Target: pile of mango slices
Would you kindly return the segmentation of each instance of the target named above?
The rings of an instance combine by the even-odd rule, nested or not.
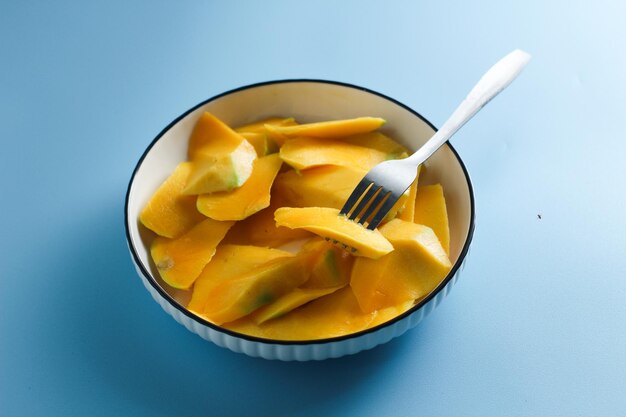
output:
[[[269,118],[233,129],[206,111],[198,120],[189,139],[188,160],[180,163],[153,195],[140,214],[139,222],[156,234],[149,244],[154,265],[165,284],[191,293],[188,309],[209,322],[248,335],[277,340],[312,340],[347,335],[381,324],[404,312],[434,289],[450,271],[448,219],[443,189],[440,184],[420,185],[418,168],[415,181],[394,207],[377,230],[368,230],[338,214],[349,195],[368,170],[381,161],[407,157],[407,149],[378,130],[385,123],[383,119],[372,117],[299,124],[292,118]],[[328,239],[344,242],[354,249],[348,251],[329,243]]]

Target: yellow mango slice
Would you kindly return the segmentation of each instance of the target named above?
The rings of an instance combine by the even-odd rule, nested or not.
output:
[[[192,168],[183,191],[184,194],[193,195],[223,191],[229,191],[243,185],[248,179],[252,173],[253,163],[257,156],[256,151],[253,146],[243,138],[236,147],[225,149],[214,149],[210,146],[206,146],[198,151],[192,162]]]
[[[348,252],[339,248],[323,239],[316,237],[305,243],[300,250],[299,255],[308,259],[309,263],[310,275],[308,279],[302,286],[302,288],[327,288],[331,287],[338,288],[345,285],[349,282],[351,270],[354,259]]]
[[[293,126],[298,124],[293,117],[286,118],[276,117],[272,117],[255,122],[244,125],[236,128],[235,131],[242,134],[247,133],[266,133],[265,125],[274,126]]]
[[[302,208],[282,207],[275,211],[274,215],[277,226],[284,226],[294,229],[305,229],[322,237],[336,240],[354,249],[353,255],[376,259],[392,251],[393,247],[387,239],[377,230],[369,230],[344,216],[340,216],[338,209],[319,207],[308,207]]]
[[[282,164],[282,161],[278,154],[273,154],[255,160],[251,177],[240,187],[230,191],[199,195],[197,201],[197,210],[206,216],[216,220],[242,220],[270,205],[270,190],[273,182]]]
[[[445,277],[450,270],[452,265],[434,232],[429,227],[395,219],[380,228],[380,232],[393,244],[395,250],[375,261],[364,258],[356,258],[352,271],[350,285],[363,311],[368,312],[391,306],[397,305],[423,297],[432,291]]]
[[[161,236],[170,238],[174,238],[179,236],[196,224],[205,219],[205,217],[197,211],[195,197],[183,195],[182,191],[185,186],[187,178],[191,170],[191,164],[188,162],[183,162],[178,165],[174,171],[157,190],[143,209],[139,218],[141,223],[146,227]]]
[[[339,138],[340,141],[351,144],[374,149],[383,152],[392,156],[392,159],[400,159],[408,156],[408,150],[403,146],[394,140],[379,132],[370,132],[368,133],[360,134]]]
[[[244,139],[240,134],[236,132],[218,118],[209,112],[205,112],[201,116],[194,127],[189,140],[188,149],[188,158],[191,160],[197,159],[198,153],[209,148],[213,152],[220,153],[237,148]]]
[[[342,287],[328,287],[326,288],[297,288],[270,304],[261,308],[254,313],[251,318],[255,323],[259,324],[275,318],[280,317],[301,306],[311,301],[331,293]]]
[[[209,298],[209,293],[218,285],[223,282],[234,278],[272,260],[278,258],[293,257],[294,255],[285,251],[263,247],[240,245],[220,244],[215,254],[209,263],[205,267],[193,285],[193,292],[187,308],[197,314],[201,315]]]
[[[219,324],[236,320],[267,304],[271,303],[296,288],[306,280],[307,274],[301,258],[295,257],[285,257],[272,260],[232,279],[222,282],[209,292],[209,300],[206,304],[202,315],[214,323]]]
[[[222,222],[210,219],[206,219],[195,226],[186,233],[175,239],[168,239],[158,236],[151,245],[151,255],[160,275],[166,283],[175,288],[186,289],[191,286],[215,253],[217,246],[234,222]]]
[[[269,138],[267,134],[258,132],[245,132],[240,134],[254,147],[258,157],[264,156],[278,152],[279,148],[275,141]]]
[[[361,117],[359,118],[320,122],[296,125],[294,126],[286,126],[266,125],[266,130],[274,139],[281,140],[303,136],[328,139],[344,137],[357,134],[370,132],[379,128],[385,123],[384,119],[373,117]]]
[[[236,322],[226,324],[224,327],[234,331],[254,336],[282,340],[312,340],[349,334],[366,328],[373,320],[376,313],[363,313],[360,308],[349,286],[316,300],[283,316],[258,325],[254,321],[247,318]]]
[[[372,328],[388,321],[395,318],[401,314],[405,312],[415,305],[415,300],[408,300],[408,301],[392,306],[376,310],[376,314],[373,320],[368,324],[367,329]]]
[[[281,340],[315,340],[342,336],[363,330],[383,322],[400,314],[411,306],[407,303],[381,310],[367,313],[362,312],[351,288],[347,286],[298,308],[283,316],[258,324],[248,317],[224,325],[225,328],[241,333],[263,338]]]
[[[423,186],[418,187],[415,203],[415,209],[413,222],[425,225],[433,229],[445,251],[449,256],[450,235],[446,204],[443,189],[440,184]]]
[[[290,170],[280,174],[275,180],[275,190],[283,195],[287,204],[294,207],[331,207],[340,209],[356,186],[365,175],[367,171],[352,167],[330,166],[331,165],[312,168],[301,172]]]
[[[270,206],[241,221],[237,222],[224,239],[224,243],[274,247],[278,247],[295,240],[304,239],[313,236],[311,233],[303,229],[292,229],[276,225],[274,218],[274,212],[279,208],[285,204],[280,201],[280,195],[275,195],[272,191]]]
[[[414,217],[415,207],[415,201],[418,188],[419,178],[420,173],[422,165],[418,165],[417,171],[416,178],[409,188],[408,193],[405,193],[406,197],[407,197],[402,208],[397,216],[398,218],[403,220],[412,222]]]
[[[305,137],[301,137],[287,141],[280,149],[280,156],[286,163],[296,169],[301,170],[322,165],[332,165],[353,167],[358,169],[367,171],[377,164],[390,158],[388,154],[377,150],[347,143],[339,141],[329,141],[321,139]]]
[[[330,165],[312,168],[300,172],[292,170],[279,174],[275,182],[275,191],[281,193],[285,200],[285,205],[293,207],[328,207],[341,209],[356,186],[365,175],[367,171],[352,167],[334,166]],[[384,221],[392,220],[408,201],[409,193],[402,195],[398,201],[385,217]]]

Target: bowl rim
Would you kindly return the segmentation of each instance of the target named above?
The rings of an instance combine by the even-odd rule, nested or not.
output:
[[[475,205],[474,194],[471,180],[465,165],[457,152],[449,142],[445,144],[451,151],[462,169],[468,188],[470,204],[470,211],[469,228],[467,237],[456,261],[449,272],[436,288],[405,312],[387,321],[367,329],[345,335],[321,339],[301,340],[282,340],[257,337],[233,331],[214,324],[196,315],[180,304],[158,284],[141,260],[136,250],[131,237],[128,213],[130,194],[137,173],[149,152],[165,133],[190,113],[210,102],[225,96],[242,91],[274,84],[305,83],[315,83],[326,84],[355,89],[375,95],[401,107],[420,119],[436,132],[437,128],[423,116],[408,106],[391,97],[368,88],[349,83],[331,80],[308,78],[291,78],[259,82],[234,88],[213,96],[192,107],[177,117],[158,133],[143,152],[136,165],[130,178],[126,193],[124,209],[124,216],[126,239],[135,264],[140,270],[144,277],[163,299],[187,317],[213,330],[232,337],[266,345],[288,345],[299,346],[329,344],[357,338],[366,335],[375,333],[384,328],[389,327],[412,315],[429,303],[454,277],[462,265],[468,253],[475,229]]]

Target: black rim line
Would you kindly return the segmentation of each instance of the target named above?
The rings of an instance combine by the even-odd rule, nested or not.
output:
[[[433,299],[454,277],[465,260],[472,240],[475,226],[475,203],[472,183],[466,167],[458,153],[450,143],[446,143],[454,155],[461,167],[467,183],[470,200],[470,223],[467,238],[457,260],[450,271],[441,283],[428,295],[408,310],[390,320],[368,329],[342,336],[315,340],[297,341],[266,339],[235,332],[221,327],[207,321],[191,312],[177,302],[157,283],[139,257],[135,249],[130,233],[128,213],[129,198],[134,179],[146,156],[157,141],[177,123],[190,113],[208,103],[228,95],[241,91],[274,84],[301,83],[309,82],[342,86],[366,92],[378,96],[395,104],[415,115],[435,131],[438,131],[436,127],[419,113],[395,99],[370,89],[343,82],[318,79],[287,79],[255,83],[232,89],[212,97],[194,106],[179,116],[158,133],[140,157],[130,178],[125,200],[124,213],[126,239],[136,265],[138,265],[144,277],[157,292],[174,307],[189,318],[218,332],[249,341],[269,345],[314,345],[338,342],[376,332],[386,327],[391,326],[415,313]]]

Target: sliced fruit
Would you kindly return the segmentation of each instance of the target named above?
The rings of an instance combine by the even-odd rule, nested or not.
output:
[[[253,163],[257,156],[256,149],[242,137],[239,143],[235,148],[218,149],[208,145],[199,150],[192,161],[192,169],[183,192],[188,195],[192,195],[232,190],[244,184],[252,174]]]
[[[265,125],[276,126],[291,126],[298,125],[294,118],[290,117],[291,118],[272,117],[238,127],[234,130],[239,133],[266,133]]]
[[[251,318],[255,323],[259,324],[275,318],[280,317],[301,306],[311,301],[331,293],[342,287],[328,287],[326,288],[297,288],[270,304],[256,311]]]
[[[274,247],[278,247],[292,241],[308,238],[314,235],[303,229],[293,229],[277,226],[274,217],[274,212],[280,207],[284,205],[279,196],[272,192],[270,206],[243,220],[236,223],[224,239],[225,243]]]
[[[353,255],[376,259],[392,251],[393,247],[385,237],[377,230],[369,230],[357,223],[339,215],[339,210],[334,208],[312,207],[299,208],[283,207],[275,211],[274,217],[277,225],[284,226],[294,229],[305,229],[322,237],[335,240],[353,249]]]
[[[285,126],[265,125],[266,129],[273,138],[283,141],[287,139],[303,136],[330,139],[344,137],[357,134],[370,132],[379,128],[385,123],[384,119],[373,117],[362,117],[358,118],[303,124],[292,126]]]
[[[317,288],[340,287],[345,285],[349,282],[351,270],[354,259],[349,253],[336,247],[332,247],[324,251],[318,260],[314,265],[309,278],[302,288]]]
[[[356,186],[365,175],[367,171],[352,167],[333,166],[329,165],[312,168],[300,172],[292,170],[279,174],[275,181],[275,191],[284,195],[285,205],[293,207],[329,207],[341,209]],[[385,217],[385,221],[392,220],[408,201],[409,193],[401,195],[399,200]]]
[[[419,181],[419,177],[422,165],[418,165],[416,177],[414,181],[409,188],[408,193],[404,193],[407,197],[405,202],[402,208],[397,216],[400,219],[412,222],[414,217],[415,207],[415,202],[418,186]]]
[[[232,129],[211,113],[205,111],[201,116],[195,125],[189,140],[188,151],[188,158],[191,160],[195,159],[198,153],[204,149],[211,148],[214,152],[221,153],[237,148],[243,139],[243,137]]]
[[[367,171],[377,164],[391,158],[388,154],[377,150],[347,143],[339,141],[329,141],[321,139],[304,137],[290,140],[283,145],[280,150],[280,155],[283,160],[295,169],[301,170],[322,165],[332,165],[353,167],[359,169]]]
[[[283,194],[287,204],[296,207],[331,207],[340,209],[355,187],[368,171],[352,167],[330,166],[312,168],[301,172],[290,170],[280,174],[275,180],[275,190]]]
[[[450,234],[446,203],[442,186],[438,184],[423,186],[418,187],[415,203],[415,209],[413,221],[416,223],[425,225],[433,229],[445,251],[449,256]]]
[[[416,180],[395,205],[378,230],[371,231],[339,214],[339,210],[367,171],[384,160],[404,158],[409,153],[405,147],[376,130],[385,122],[382,118],[362,118],[298,125],[293,118],[270,118],[232,129],[209,112],[201,115],[191,135],[188,152],[190,162],[181,164],[153,196],[140,215],[140,221],[158,234],[151,247],[151,256],[160,275],[167,284],[182,291],[194,288],[187,309],[223,327],[253,336],[287,340],[308,340],[346,335],[379,325],[406,311],[440,284],[452,267],[448,257],[450,236],[442,186],[419,186],[419,168]],[[269,248],[283,246],[290,251]]]
[[[360,308],[349,286],[322,297],[294,310],[290,314],[271,320],[259,325],[248,318],[227,324],[223,327],[239,332],[259,337],[283,340],[311,340],[344,335],[365,329],[374,318],[377,313],[363,313]]]
[[[294,255],[288,252],[276,249],[255,246],[241,245],[220,244],[215,254],[209,263],[205,267],[194,283],[192,296],[187,308],[197,314],[202,314],[206,304],[209,299],[209,294],[216,286],[225,281],[230,280],[274,259],[280,258],[293,257]]]
[[[392,159],[400,159],[408,156],[408,150],[399,143],[380,132],[368,132],[370,133],[359,134],[340,138],[341,141],[351,144],[375,149],[395,157]]]
[[[197,211],[196,206],[195,197],[183,195],[182,191],[185,186],[187,178],[191,170],[191,164],[188,162],[183,162],[178,165],[174,171],[156,191],[142,211],[139,219],[144,226],[161,236],[170,238],[174,238],[179,236],[201,221],[205,219],[203,215]]]
[[[423,297],[432,291],[445,277],[451,268],[451,264],[435,233],[429,227],[395,219],[380,228],[381,234],[393,244],[395,250],[375,261],[364,258],[356,258],[352,271],[350,284],[362,310],[368,312],[400,304]]]
[[[354,258],[346,251],[341,249],[327,241],[316,237],[305,243],[300,250],[299,255],[307,258],[309,262],[310,275],[308,279],[302,286],[302,288],[326,288],[333,287],[337,288],[346,285],[350,279],[350,274]]]
[[[151,248],[151,255],[160,275],[166,283],[175,288],[186,289],[191,286],[215,253],[216,248],[234,222],[223,222],[210,219],[205,219],[187,232],[176,239],[169,239],[158,236],[153,242]]]
[[[372,328],[388,321],[395,318],[401,314],[405,312],[415,305],[415,300],[408,300],[408,301],[389,307],[383,308],[379,310],[376,310],[376,314],[373,320],[368,324],[367,329]]]
[[[315,340],[342,336],[367,329],[372,326],[377,325],[394,317],[410,308],[410,304],[406,303],[378,311],[366,313],[362,312],[350,287],[348,286],[313,301],[294,310],[288,314],[265,322],[259,325],[248,317],[224,325],[225,328],[241,333],[263,338],[282,340]]]
[[[279,148],[275,141],[269,138],[267,134],[259,132],[246,132],[240,134],[254,147],[258,157],[264,156],[278,152]]]
[[[277,153],[254,160],[253,174],[242,186],[232,191],[219,192],[199,195],[197,201],[197,210],[208,217],[218,220],[242,220],[270,205],[270,190],[273,182],[282,164],[282,161]]]
[[[208,296],[209,300],[206,304],[202,315],[216,324],[220,324],[238,319],[252,312],[262,306],[271,303],[296,288],[306,280],[307,276],[306,270],[302,264],[302,259],[298,257],[285,257],[272,260],[232,279],[221,283],[211,290]]]

